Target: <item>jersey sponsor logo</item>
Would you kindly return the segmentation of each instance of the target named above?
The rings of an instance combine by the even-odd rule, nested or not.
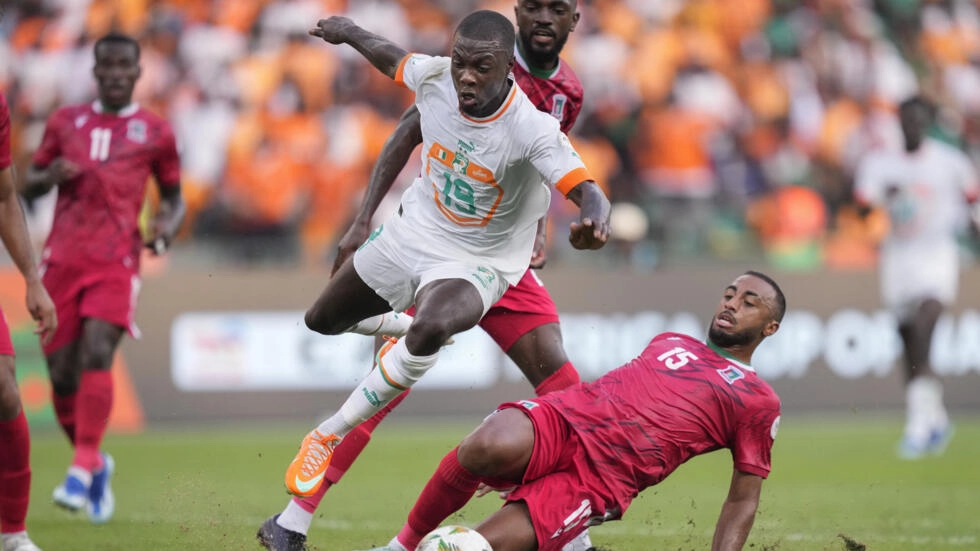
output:
[[[536,402],[528,400],[522,400],[516,403],[520,404],[524,409],[530,410],[535,408],[539,405]]]
[[[127,139],[136,143],[142,144],[146,143],[148,134],[146,121],[141,120],[129,120],[127,126],[127,131],[126,135]]]
[[[83,114],[78,116],[77,116],[74,121],[74,125],[77,130],[86,124],[88,117],[88,115]]]
[[[729,384],[732,384],[736,381],[745,378],[745,376],[743,372],[735,366],[730,365],[723,369],[715,371]]]

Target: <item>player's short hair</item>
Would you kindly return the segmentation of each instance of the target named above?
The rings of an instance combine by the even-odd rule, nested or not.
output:
[[[899,106],[899,112],[904,112],[910,109],[917,108],[923,109],[928,115],[930,119],[934,118],[936,113],[936,105],[931,101],[925,97],[917,94],[910,97],[901,102]]]
[[[130,36],[117,32],[110,32],[97,40],[92,51],[97,53],[100,46],[107,44],[124,44],[132,46],[135,50],[137,60],[139,60],[141,52],[139,42]]]
[[[455,29],[457,35],[476,40],[487,41],[497,41],[509,49],[513,47],[516,37],[516,32],[512,23],[503,14],[490,10],[478,10],[464,17]]]
[[[776,303],[773,315],[776,322],[781,322],[784,316],[786,309],[786,299],[784,294],[779,285],[769,276],[763,273],[753,270],[749,270],[743,275],[749,275],[761,279],[770,285],[775,292]]]

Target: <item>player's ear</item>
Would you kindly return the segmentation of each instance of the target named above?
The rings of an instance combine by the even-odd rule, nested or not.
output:
[[[776,333],[780,326],[780,322],[774,320],[770,320],[764,327],[762,333],[764,337],[768,337]]]
[[[570,26],[569,28],[569,32],[573,32],[576,28],[578,22],[580,18],[580,12],[576,11],[575,12],[572,17],[572,21]]]

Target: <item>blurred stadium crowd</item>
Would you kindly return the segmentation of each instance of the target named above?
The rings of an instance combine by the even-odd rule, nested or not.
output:
[[[852,176],[859,157],[873,147],[901,147],[901,133],[895,113],[897,104],[917,91],[940,104],[938,135],[963,147],[980,165],[980,1],[959,0],[579,0],[581,20],[562,54],[584,82],[586,101],[571,140],[615,204],[617,241],[606,253],[611,260],[644,269],[680,258],[737,258],[763,254],[776,268],[870,268],[887,222],[881,213],[862,218],[851,198]],[[513,0],[4,0],[0,25],[0,84],[13,110],[15,162],[23,173],[40,139],[47,115],[59,105],[94,99],[92,41],[113,28],[140,38],[143,75],[136,88],[137,101],[171,120],[182,150],[183,183],[190,214],[179,247],[205,252],[220,262],[322,264],[347,226],[380,148],[413,97],[369,66],[352,49],[326,47],[305,33],[319,18],[340,13],[414,51],[444,55],[456,20],[473,9],[490,7],[513,18]],[[29,210],[40,240],[43,236],[50,200],[43,199]],[[553,226],[564,228],[572,212],[560,199],[553,202]],[[400,184],[407,186],[417,165],[404,170]],[[564,256],[556,245],[552,257]]]

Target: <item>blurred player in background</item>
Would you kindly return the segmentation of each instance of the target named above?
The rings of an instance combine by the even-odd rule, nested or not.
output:
[[[54,489],[54,502],[70,510],[85,508],[91,521],[98,523],[108,521],[114,511],[114,500],[109,483],[113,467],[112,456],[99,450],[113,404],[113,383],[110,369],[114,354],[124,332],[138,336],[133,317],[140,285],[140,258],[144,243],[138,222],[149,176],[154,175],[160,192],[160,204],[154,219],[150,244],[155,254],[161,254],[175,236],[185,212],[180,193],[179,162],[174,135],[168,123],[132,101],[133,88],[141,73],[139,45],[133,38],[113,33],[100,38],[94,46],[94,73],[99,97],[94,103],[60,108],[51,115],[28,174],[24,195],[32,199],[58,187],[53,225],[41,256],[44,284],[51,290],[61,322],[51,341],[43,346],[52,385],[56,417],[76,451],[63,484]]]
[[[569,239],[577,249],[599,249],[608,239],[609,201],[584,167],[554,118],[537,110],[510,77],[515,37],[513,25],[501,14],[485,10],[467,15],[458,26],[453,38],[452,58],[413,54],[339,16],[320,21],[310,33],[334,44],[350,44],[382,72],[415,91],[420,115],[426,169],[402,196],[400,208],[340,268],[306,316],[307,327],[325,334],[338,334],[363,321],[375,326],[382,314],[416,305],[416,315],[404,338],[379,351],[378,365],[358,386],[339,410],[306,436],[284,479],[293,495],[313,496],[321,485],[334,450],[343,437],[420,379],[437,360],[439,350],[451,336],[474,326],[511,285],[517,283],[527,270],[538,220],[545,215],[551,198],[547,183],[556,187],[581,208],[580,220],[571,224]]]
[[[881,248],[879,266],[882,300],[898,319],[898,329],[904,348],[907,420],[898,453],[903,457],[913,459],[931,453],[942,453],[953,431],[943,400],[942,384],[930,366],[930,355],[933,330],[944,309],[953,303],[957,293],[959,270],[957,235],[963,227],[965,204],[973,203],[972,222],[980,227],[977,199],[980,195],[980,183],[968,157],[958,149],[928,137],[926,133],[934,121],[935,106],[922,97],[913,97],[900,104],[900,120],[905,142],[905,151],[875,151],[862,160],[856,173],[855,192],[858,200],[866,205],[884,207],[889,214],[891,229]]]
[[[5,317],[0,309],[0,546],[3,551],[40,551],[27,535],[25,521],[28,508],[31,478],[29,428],[22,406],[15,375],[15,354]],[[54,304],[43,285],[30,240],[22,208],[18,198],[11,161],[10,136],[10,113],[4,96],[0,93],[0,239],[26,282],[26,304],[28,312],[37,323],[36,331],[44,342],[49,342],[57,328],[57,318]]]
[[[657,335],[637,358],[593,381],[533,399],[503,404],[442,460],[491,485],[518,485],[506,498],[505,505],[476,528],[496,551],[558,550],[589,526],[621,518],[640,491],[657,484],[692,457],[725,448],[731,451],[733,466],[730,488],[715,528],[712,551],[741,550],[753,525],[763,482],[771,469],[771,451],[780,420],[780,401],[771,387],[757,375],[749,363],[760,342],[777,332],[786,308],[785,297],[776,283],[766,275],[749,270],[727,286],[711,320],[706,343],[674,332]]]
[[[479,324],[521,370],[539,395],[576,384],[581,379],[564,351],[556,306],[533,270],[528,269],[518,283],[509,287],[500,300],[490,308]],[[515,8],[518,33],[514,48],[515,62],[513,74],[517,83],[538,109],[559,119],[562,132],[570,132],[581,109],[583,89],[573,70],[558,56],[579,19],[576,2],[568,0],[520,1]],[[302,549],[316,508],[331,485],[336,484],[368,443],[372,432],[388,413],[408,395],[406,390],[370,419],[354,429],[335,450],[320,490],[308,498],[292,498],[282,513],[267,520],[259,531],[258,538],[269,550],[282,551]],[[418,108],[413,105],[405,113],[380,154],[358,215],[339,245],[333,273],[367,240],[375,212],[422,137]],[[447,483],[425,495],[418,505],[418,530],[403,536],[401,544],[413,549],[419,538],[437,525],[445,516],[445,511],[454,511],[456,496],[472,494],[479,482],[462,471],[438,471],[436,476]],[[381,332],[393,337],[403,336],[412,318],[407,314],[394,314],[383,319],[384,328],[359,326],[359,330],[373,335]],[[546,221],[543,217],[539,222],[530,268],[541,268],[546,262]],[[583,532],[580,549],[588,549],[587,532]]]

